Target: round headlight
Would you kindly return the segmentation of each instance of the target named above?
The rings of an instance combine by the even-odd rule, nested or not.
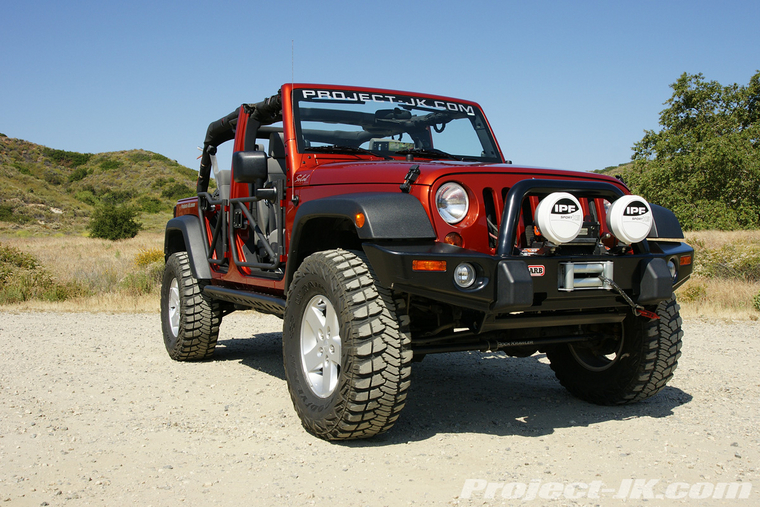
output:
[[[441,186],[436,194],[436,207],[441,218],[449,224],[455,224],[463,220],[468,213],[469,203],[467,192],[460,184],[449,182]]]

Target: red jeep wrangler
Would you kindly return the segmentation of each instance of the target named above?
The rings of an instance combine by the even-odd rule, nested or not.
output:
[[[658,393],[674,374],[681,348],[681,319],[673,291],[691,275],[693,254],[673,213],[630,193],[622,181],[602,175],[514,166],[505,160],[481,108],[475,102],[397,91],[327,85],[285,84],[277,95],[257,104],[247,104],[209,126],[204,145],[196,197],[179,201],[165,231],[166,268],[160,297],[165,346],[174,360],[201,360],[212,356],[224,314],[249,309],[282,317],[284,367],[293,404],[305,428],[318,437],[335,440],[368,437],[388,430],[399,416],[409,388],[411,362],[432,353],[473,350],[502,351],[515,357],[545,352],[559,381],[575,396],[601,405],[636,402]],[[219,170],[215,155],[218,144],[234,139],[231,170]],[[219,187],[212,195],[207,190],[212,169]]]

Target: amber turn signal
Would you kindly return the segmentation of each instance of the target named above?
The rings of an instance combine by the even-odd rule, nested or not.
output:
[[[362,213],[357,213],[355,216],[355,223],[357,227],[358,228],[362,228],[365,222],[365,215]]]
[[[451,232],[444,237],[444,242],[451,245],[459,247],[463,247],[463,239],[460,234],[455,232]]]
[[[414,271],[422,271],[445,272],[446,270],[446,261],[424,260],[412,260],[412,267]]]
[[[688,255],[686,255],[680,257],[680,261],[679,261],[681,266],[688,265],[690,265],[692,262],[692,256]]]

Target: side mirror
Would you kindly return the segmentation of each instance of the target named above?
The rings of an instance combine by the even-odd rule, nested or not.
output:
[[[267,155],[262,151],[238,151],[233,154],[232,161],[232,172],[235,183],[254,183],[258,180],[266,179],[268,174],[267,171]]]

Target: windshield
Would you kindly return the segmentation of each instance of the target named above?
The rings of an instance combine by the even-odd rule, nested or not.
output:
[[[384,157],[413,155],[421,158],[489,162],[501,162],[499,153],[480,109],[470,104],[436,98],[412,97],[381,92],[374,93],[361,91],[318,89],[297,89],[293,91],[295,124],[299,152],[370,153]]]

